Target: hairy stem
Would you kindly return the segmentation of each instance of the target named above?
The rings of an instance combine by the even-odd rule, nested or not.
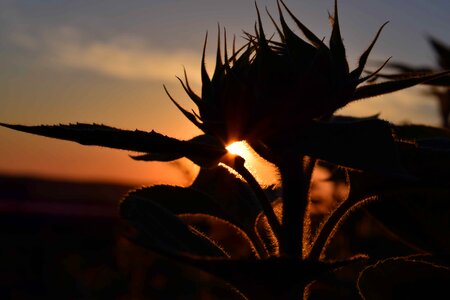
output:
[[[236,157],[234,164],[232,167],[234,169],[240,174],[249,185],[255,194],[261,206],[270,226],[276,237],[279,241],[281,243],[282,232],[280,223],[277,218],[270,202],[265,193],[257,181],[244,165],[244,160],[240,157]]]
[[[303,235],[305,215],[308,203],[310,179],[310,168],[305,168],[303,164],[305,157],[292,153],[288,153],[281,156],[278,166],[280,170],[283,190],[283,213],[282,217],[283,243],[280,243],[280,253],[289,257],[303,257]]]
[[[358,202],[356,199],[347,199],[340,204],[332,213],[326,220],[312,246],[311,250],[308,255],[308,258],[312,260],[319,260],[329,239],[331,239],[333,231],[334,231],[337,225],[345,214]]]
[[[406,194],[416,195],[419,193],[429,193],[429,186],[418,186],[413,188],[409,187],[397,187],[377,188],[362,194],[352,195],[350,191],[349,197],[340,204],[332,213],[325,222],[316,238],[309,254],[308,255],[308,259],[315,260],[319,260],[329,242],[333,238],[335,230],[345,218],[348,213],[355,208],[368,202],[391,197],[395,198]],[[417,246],[401,240],[399,239],[404,244],[418,251],[425,251]]]

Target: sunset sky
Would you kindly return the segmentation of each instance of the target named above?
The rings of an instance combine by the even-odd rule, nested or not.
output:
[[[125,129],[155,130],[174,137],[187,139],[199,134],[198,130],[183,117],[165,94],[162,85],[166,85],[174,97],[186,107],[193,107],[174,76],[182,76],[184,66],[195,89],[200,90],[200,60],[205,32],[209,31],[208,60],[209,71],[214,67],[215,42],[218,23],[226,28],[230,40],[235,33],[238,44],[242,42],[242,30],[252,31],[256,16],[254,0],[154,0],[150,1],[24,0],[1,0],[0,5],[0,122],[31,125],[83,122],[104,124]],[[192,176],[192,165],[185,161],[173,164],[136,162],[130,159],[127,152],[87,146],[12,131],[0,127],[0,173],[84,180],[96,180],[145,184],[157,182],[186,184]],[[390,21],[372,52],[370,70],[392,55],[392,61],[409,63],[415,65],[435,66],[435,56],[425,37],[429,34],[450,45],[450,1],[446,0],[340,0],[339,5],[341,29],[350,65],[354,67],[359,56],[368,45],[382,23]],[[407,121],[435,125],[439,123],[435,101],[425,96],[423,88],[412,88],[407,91],[394,93],[371,101],[353,104],[338,113],[362,116],[380,113],[380,117],[393,122]],[[320,37],[329,38],[330,32],[328,13],[333,11],[333,0],[285,0],[286,4],[306,25]],[[265,6],[277,17],[276,0],[258,0],[258,6],[263,10]],[[267,16],[263,15],[267,35],[272,35],[275,31]]]

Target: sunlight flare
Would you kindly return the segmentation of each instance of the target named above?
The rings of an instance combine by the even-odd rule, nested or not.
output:
[[[236,142],[234,142],[226,147],[226,148],[231,154],[238,155],[242,157],[247,160],[250,156],[251,155],[249,150],[245,143],[246,142],[240,141]]]
[[[245,159],[245,165],[252,173],[262,185],[268,185],[277,183],[279,180],[277,171],[276,167],[262,158],[251,148],[249,144],[244,141],[237,141],[239,142],[234,142],[228,145],[226,148],[230,154],[238,155]]]

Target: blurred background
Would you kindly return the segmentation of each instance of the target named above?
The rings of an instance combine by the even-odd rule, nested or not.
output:
[[[209,34],[207,53],[207,69],[213,70],[218,24],[227,29],[229,46],[235,34],[237,46],[243,43],[243,30],[252,32],[256,16],[254,1],[220,0],[111,1],[1,0],[0,5],[0,122],[30,125],[84,122],[104,124],[125,129],[151,130],[187,140],[200,132],[184,118],[164,93],[162,85],[166,85],[173,96],[185,107],[193,107],[184,93],[175,76],[182,76],[185,67],[194,90],[200,91],[200,60],[205,34]],[[86,147],[73,143],[39,137],[0,128],[0,215],[2,244],[0,248],[0,292],[8,299],[33,299],[46,296],[56,298],[70,293],[70,299],[177,299],[181,293],[184,299],[230,299],[231,295],[222,284],[202,273],[175,264],[128,243],[120,234],[121,226],[117,214],[117,205],[126,192],[136,187],[161,183],[187,186],[193,179],[198,169],[186,160],[169,163],[146,163],[133,161],[126,152],[94,147]],[[431,36],[448,46],[450,42],[450,2],[446,0],[420,1],[380,0],[376,1],[344,0],[339,2],[341,30],[350,66],[355,67],[359,56],[370,43],[379,27],[386,21],[390,21],[373,49],[368,69],[374,70],[390,56],[394,62],[420,68],[441,69],[436,51],[427,39]],[[416,87],[379,98],[350,105],[337,113],[358,116],[380,114],[381,118],[397,123],[409,122],[441,126],[441,113],[436,96],[428,87]],[[328,39],[330,35],[328,12],[333,12],[333,1],[304,0],[300,1],[286,0],[288,6],[316,35]],[[262,184],[276,183],[277,178],[272,167],[248,158],[252,169]],[[327,182],[329,194],[315,202],[328,205],[316,208],[319,216],[325,213],[337,202],[332,196],[341,185],[330,187]],[[276,17],[276,0],[261,0],[257,2],[262,12],[265,6]],[[263,19],[268,36],[276,32],[266,14]]]

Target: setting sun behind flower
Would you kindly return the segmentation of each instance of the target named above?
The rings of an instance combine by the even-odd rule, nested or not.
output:
[[[274,166],[257,155],[255,151],[244,141],[239,141],[232,143],[226,147],[229,153],[240,156],[245,159],[245,166],[252,171],[253,174],[258,180],[261,184],[266,185],[277,183],[279,180],[278,176],[273,174],[277,174],[276,167]]]
[[[242,157],[247,160],[249,157],[250,159],[251,154],[248,148],[248,146],[242,141],[237,141],[239,142],[235,142],[227,146],[226,148],[231,154],[238,155]]]

